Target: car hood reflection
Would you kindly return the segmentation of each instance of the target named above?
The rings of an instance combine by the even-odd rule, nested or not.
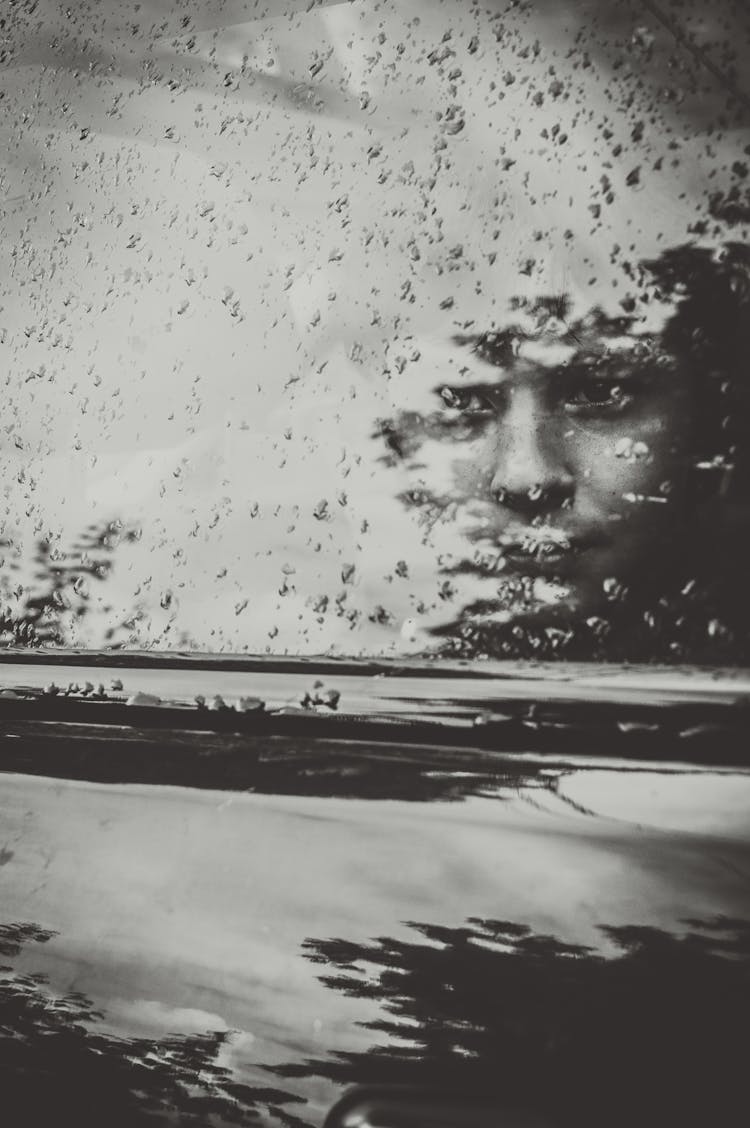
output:
[[[252,1083],[240,1079],[226,1061],[231,1035],[215,1031],[157,1039],[111,1037],[100,1030],[104,1017],[84,993],[53,994],[44,975],[20,974],[6,968],[0,981],[4,1098],[17,1124],[75,1123],[81,1126],[211,1123],[217,1126],[270,1123],[301,1128],[311,1122],[304,1097],[287,1088],[292,1078],[309,1084],[410,1086],[466,1094],[467,1105],[482,1094],[557,1125],[697,1125],[731,1120],[743,1097],[744,1036],[750,965],[750,921],[721,919],[686,921],[680,935],[640,926],[602,927],[617,952],[607,959],[587,946],[566,943],[516,922],[471,918],[458,928],[412,922],[405,937],[382,937],[366,943],[341,938],[305,940],[304,953],[329,991],[378,1003],[379,1017],[364,1024],[374,1037],[371,1047],[252,1068]],[[50,931],[29,923],[0,926],[0,950],[6,959],[53,938]]]

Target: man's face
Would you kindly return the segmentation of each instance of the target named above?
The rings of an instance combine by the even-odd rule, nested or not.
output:
[[[407,474],[403,501],[414,509],[437,556],[454,623],[485,625],[518,621],[545,623],[606,614],[614,602],[658,588],[676,526],[684,519],[686,458],[690,424],[688,383],[671,357],[660,357],[650,338],[636,334],[627,318],[609,319],[595,313],[570,324],[547,308],[519,312],[503,331],[474,337],[400,341],[392,389],[395,411],[387,431],[394,464]]]

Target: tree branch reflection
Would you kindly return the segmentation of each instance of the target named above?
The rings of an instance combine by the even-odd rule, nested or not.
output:
[[[323,1076],[343,1085],[407,1085],[485,1095],[546,1116],[559,1125],[685,1125],[733,1122],[744,1101],[744,1050],[750,964],[750,921],[725,919],[686,921],[683,936],[643,926],[601,927],[602,938],[615,947],[611,957],[510,921],[470,918],[461,928],[411,922],[411,938],[380,937],[369,943],[309,939],[307,957],[319,967],[321,981],[336,992],[381,1003],[383,1017],[365,1024],[373,1033],[373,1046],[364,1053],[352,1052],[277,1069],[282,1077]]]

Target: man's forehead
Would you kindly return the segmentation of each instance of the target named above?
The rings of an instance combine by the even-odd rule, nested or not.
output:
[[[513,297],[475,314],[474,320],[455,321],[449,311],[441,316],[438,309],[407,313],[386,346],[390,355],[418,353],[443,358],[474,355],[500,365],[510,361],[520,342],[537,341],[547,344],[560,343],[595,349],[597,344],[615,349],[628,346],[634,340],[660,336],[677,309],[674,298],[651,294],[637,303],[613,290],[606,302],[577,292],[529,297]]]
[[[659,335],[643,331],[641,326],[624,319],[621,323],[612,323],[608,326],[559,326],[559,331],[529,333],[522,325],[514,324],[502,331],[492,330],[486,333],[450,333],[405,337],[393,342],[388,350],[390,373],[409,374],[410,379],[428,383],[442,380],[469,383],[476,379],[498,381],[514,371],[535,368],[541,374],[551,374],[575,360],[591,357],[654,353]]]
[[[414,367],[448,372],[457,379],[470,380],[480,372],[485,379],[500,379],[504,373],[528,363],[536,364],[541,368],[556,368],[568,362],[580,349],[579,343],[569,337],[532,337],[514,327],[500,338],[495,334],[472,337],[453,335],[421,342],[412,354]]]

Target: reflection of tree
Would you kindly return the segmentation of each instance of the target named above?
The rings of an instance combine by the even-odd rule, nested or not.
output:
[[[106,580],[112,572],[114,551],[121,542],[137,540],[138,534],[135,529],[124,529],[119,521],[102,524],[91,524],[82,532],[67,551],[54,547],[47,539],[36,542],[33,560],[35,566],[34,585],[28,593],[19,587],[20,608],[14,610],[8,607],[0,620],[0,630],[12,645],[33,646],[62,646],[75,644],[75,625],[89,614],[92,585]],[[115,632],[110,630],[107,637],[109,642]],[[11,570],[17,568],[17,563],[10,563]]]
[[[0,1075],[4,1121],[14,1128],[48,1128],[59,1123],[84,1128],[129,1128],[158,1123],[220,1128],[224,1125],[249,1125],[276,1120],[288,1126],[301,1123],[281,1107],[301,1099],[272,1087],[251,1087],[234,1081],[229,1070],[217,1062],[229,1036],[226,1032],[170,1036],[160,1040],[143,1038],[115,1038],[95,1031],[100,1015],[85,996],[74,992],[58,998],[49,991],[44,976],[14,972],[7,966],[0,968]],[[25,944],[47,942],[54,934],[29,923],[0,926],[0,959],[14,958]]]
[[[619,956],[608,958],[505,921],[471,919],[460,929],[413,923],[413,939],[379,938],[368,945],[338,940],[307,941],[308,958],[326,969],[321,982],[347,995],[381,1002],[385,1017],[367,1024],[387,1044],[278,1069],[282,1076],[324,1076],[342,1084],[403,1084],[489,1095],[547,1115],[560,1125],[702,1125],[736,1122],[736,1113],[743,1107],[750,961],[750,923],[737,921],[687,922],[690,931],[682,937],[646,927],[603,928],[605,935],[620,948]]]

